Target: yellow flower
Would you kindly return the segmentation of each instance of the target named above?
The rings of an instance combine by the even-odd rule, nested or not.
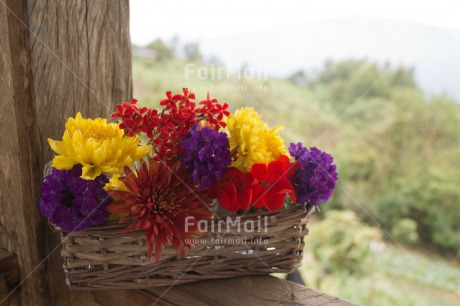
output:
[[[101,172],[114,174],[123,172],[124,166],[131,167],[132,163],[145,157],[151,150],[151,146],[139,146],[139,137],[128,137],[124,135],[124,131],[118,127],[118,124],[112,123],[107,123],[106,119],[99,118],[95,119],[84,119],[79,112],[75,118],[70,117],[67,122],[65,131],[61,141],[48,139],[51,149],[59,155],[53,158],[53,168],[70,170],[75,164],[82,164],[82,178],[87,179],[93,179],[103,173]]]
[[[261,116],[252,109],[247,107],[236,110],[234,114],[230,115],[227,120],[227,132],[229,135],[230,151],[236,150],[237,154],[237,158],[231,165],[244,172],[249,172],[253,164],[258,163],[262,163],[266,164],[277,159],[281,154],[287,154],[284,144],[284,140],[277,132],[284,128],[280,126],[271,129],[261,120]]]
[[[129,190],[124,183],[120,180],[118,179],[121,177],[120,174],[114,174],[107,184],[103,187],[106,191],[113,190],[130,191]]]
[[[129,190],[124,183],[120,180],[118,179],[122,176],[119,174],[114,174],[107,184],[103,187],[106,191],[113,190],[130,191]],[[107,219],[108,221],[117,220],[118,220],[128,215],[127,213],[123,214],[111,214]],[[133,172],[135,176],[135,174],[137,173]]]

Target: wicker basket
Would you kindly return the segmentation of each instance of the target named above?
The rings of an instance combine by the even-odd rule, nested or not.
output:
[[[309,232],[306,226],[309,216],[315,211],[313,206],[296,205],[284,210],[255,214],[241,215],[240,224],[247,220],[252,220],[256,230],[249,233],[234,226],[235,216],[231,217],[230,232],[217,233],[217,220],[208,223],[209,235],[197,239],[197,244],[183,257],[177,254],[171,246],[164,248],[160,261],[155,262],[154,255],[150,261],[146,257],[145,239],[142,231],[121,233],[127,225],[112,221],[105,225],[71,233],[61,232],[62,252],[67,285],[74,289],[136,289],[185,283],[209,279],[273,273],[289,273],[301,265],[304,242],[304,237]],[[228,219],[223,218],[222,228],[226,228]]]

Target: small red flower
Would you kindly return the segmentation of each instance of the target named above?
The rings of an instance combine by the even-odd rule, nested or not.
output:
[[[147,131],[144,125],[144,116],[149,115],[149,110],[146,106],[141,108],[137,106],[137,100],[133,99],[130,103],[126,102],[116,105],[117,111],[112,114],[111,118],[121,118],[120,128],[126,130],[129,136],[133,136],[142,132]]]
[[[287,193],[295,203],[296,199],[294,189],[288,178],[292,176],[299,164],[295,163],[291,164],[289,158],[283,154],[277,160],[269,163],[268,165],[260,163],[252,166],[251,172],[253,176],[257,181],[252,187],[253,193],[253,205],[256,207],[262,207],[264,206],[271,211],[277,211],[283,204]]]
[[[203,119],[208,121],[212,125],[216,126],[216,131],[221,127],[225,127],[226,124],[223,118],[229,116],[230,112],[228,110],[228,104],[224,103],[223,105],[219,103],[217,99],[211,99],[208,91],[207,99],[199,102],[202,107],[196,110],[197,114],[202,114],[204,118]]]

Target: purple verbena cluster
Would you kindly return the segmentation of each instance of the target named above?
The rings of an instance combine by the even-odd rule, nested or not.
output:
[[[70,232],[84,229],[88,227],[103,224],[108,216],[106,208],[113,200],[103,188],[109,180],[102,174],[94,180],[87,180],[80,178],[82,171],[82,165],[76,165],[70,170],[58,170],[53,168],[51,174],[46,176],[40,190],[42,195],[39,204],[40,213],[47,218],[52,223]]]
[[[330,198],[335,187],[338,177],[336,166],[333,162],[333,157],[330,155],[314,147],[307,149],[300,143],[295,144],[291,142],[289,149],[290,154],[298,162],[300,166],[291,181],[297,196],[297,203],[304,203],[309,202],[314,205],[317,206],[319,202],[326,202]]]
[[[220,180],[231,163],[231,154],[229,148],[229,142],[227,134],[215,131],[209,127],[205,127],[200,130],[199,125],[195,125],[191,128],[190,133],[184,136],[181,143],[181,147],[184,151],[182,161],[186,166],[192,175],[193,180],[198,181],[201,189],[211,187],[216,181]]]

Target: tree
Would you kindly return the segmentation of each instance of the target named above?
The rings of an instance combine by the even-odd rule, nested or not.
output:
[[[308,81],[307,76],[304,70],[298,70],[290,76],[287,79],[298,86],[306,86]]]
[[[161,62],[162,62],[173,59],[174,57],[174,53],[173,49],[168,46],[161,39],[157,39],[151,43],[147,45],[147,48],[155,51],[157,56],[157,60]]]
[[[185,55],[187,60],[191,62],[201,62],[202,60],[202,56],[199,49],[199,43],[195,42],[192,42],[185,44],[184,49]]]
[[[327,95],[323,99],[324,102],[332,104],[335,111],[341,114],[345,111],[352,105],[364,99],[381,98],[387,99],[391,97],[393,91],[398,88],[407,88],[412,89],[417,88],[413,73],[413,69],[402,67],[393,68],[389,65],[382,65],[362,59],[364,60],[348,60],[336,62],[329,60],[325,62],[323,67],[309,82],[310,87],[317,90],[326,88]]]
[[[457,139],[460,134],[460,106],[443,95],[426,101],[421,91],[396,89],[386,103],[380,120],[368,125],[364,132],[354,131],[354,142],[350,142],[341,149],[346,152],[346,175],[342,177],[342,181],[352,193],[359,194],[359,203],[366,203],[366,208],[386,228],[391,230],[397,221],[404,218],[411,218],[416,222],[421,241],[432,244],[440,248],[460,253],[460,224],[456,221],[460,219],[460,178],[458,174],[460,170],[460,144]],[[355,207],[345,196],[340,199],[344,207]],[[362,218],[368,219],[363,213]]]

